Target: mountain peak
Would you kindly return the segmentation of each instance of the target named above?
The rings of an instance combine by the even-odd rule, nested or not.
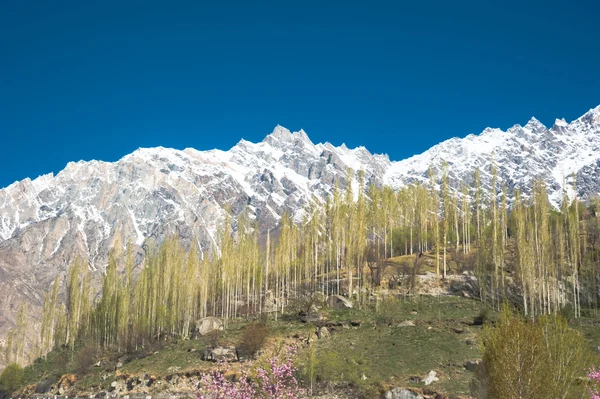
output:
[[[292,136],[290,130],[278,124],[279,125],[276,125],[273,131],[269,136],[275,138],[279,140],[289,141],[290,140]]]
[[[312,144],[312,142],[306,133],[303,129],[300,129],[299,131],[292,133],[293,137],[300,140],[304,142],[308,142]]]
[[[554,123],[554,127],[567,127],[568,125],[568,124],[564,118],[559,119],[557,118]]]
[[[312,146],[314,145],[304,130],[302,129],[296,132],[292,132],[288,129],[278,124],[274,129],[272,133],[266,136],[263,142],[269,143],[271,145],[278,147],[285,146],[293,144],[297,142],[301,142],[307,145]]]
[[[532,132],[536,132],[538,131],[546,128],[537,118],[533,117],[531,117],[531,118],[524,127],[525,128],[531,130]]]

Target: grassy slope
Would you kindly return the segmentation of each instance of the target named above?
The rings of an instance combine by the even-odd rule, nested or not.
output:
[[[368,308],[345,311],[328,311],[328,322],[359,320],[361,325],[355,328],[335,327],[331,338],[316,341],[314,366],[317,381],[349,381],[365,392],[367,397],[386,386],[423,386],[410,377],[423,377],[431,370],[435,370],[441,379],[431,387],[453,395],[467,395],[473,374],[463,368],[465,361],[481,357],[477,337],[482,327],[472,325],[473,320],[485,306],[476,300],[453,296],[419,296],[421,297],[382,301]],[[175,373],[196,372],[210,369],[214,364],[200,360],[202,350],[211,344],[207,337],[196,340],[170,342],[163,346],[134,354],[131,359],[125,360],[120,372],[135,375],[146,373],[158,377]],[[66,350],[49,354],[47,361],[39,362],[27,369],[27,383],[32,384],[45,379],[55,380],[63,374],[76,372],[76,361]],[[291,340],[293,336],[309,337],[317,330],[315,325],[303,324],[293,315],[287,315],[276,321],[270,320],[271,335],[266,346],[266,352],[277,350],[281,341]],[[104,361],[102,367],[92,367],[81,377],[76,386],[83,391],[107,390],[114,378],[118,355],[105,353],[100,356]],[[571,324],[582,331],[594,349],[600,342],[599,316],[591,314]],[[219,345],[237,345],[247,322],[238,321],[230,323],[219,339]],[[425,259],[420,272],[436,272],[432,259]],[[412,264],[415,257],[398,257],[390,261],[397,264]],[[299,352],[299,363],[306,365],[309,351],[305,348]],[[397,273],[399,269],[392,264],[387,270],[386,277]],[[401,327],[397,324],[406,320],[414,321],[415,326]],[[475,345],[467,345],[466,340],[475,341]]]
[[[472,300],[455,297],[422,297],[417,300],[400,300],[380,306],[378,311],[371,309],[329,312],[328,321],[361,321],[361,326],[354,328],[335,327],[330,338],[316,342],[316,370],[320,380],[335,381],[349,381],[370,392],[387,384],[410,387],[409,377],[414,376],[424,377],[430,370],[437,370],[442,380],[433,386],[450,393],[463,394],[467,392],[471,374],[461,367],[466,360],[479,357],[478,345],[467,345],[464,340],[475,338],[479,327],[467,326],[479,312],[480,304]],[[202,350],[210,344],[209,339],[203,339],[171,342],[164,346],[133,355],[133,359],[125,360],[119,372],[134,375],[146,373],[158,377],[176,373],[195,372],[209,369],[214,364],[200,360]],[[72,360],[68,351],[51,353],[46,360],[28,368],[27,383],[32,384],[48,378],[56,380],[62,374],[77,373],[76,360]],[[104,361],[101,367],[92,366],[86,374],[81,374],[76,386],[83,391],[95,391],[108,388],[114,379],[117,356],[106,353],[100,356]],[[282,340],[290,341],[295,334],[307,338],[316,330],[316,326],[304,324],[291,315],[270,323],[271,333],[266,349],[275,350]],[[219,345],[233,345],[238,344],[246,322],[231,323],[219,340]],[[393,325],[405,320],[414,320],[415,327],[398,327]],[[301,362],[306,359],[306,349],[302,349],[299,355]],[[465,330],[457,334],[453,329]],[[364,372],[366,380],[360,378]]]
[[[340,319],[349,318],[365,321],[358,329],[337,329],[332,339],[319,341],[318,346],[318,374],[326,379],[352,381],[370,391],[382,385],[409,386],[423,386],[410,382],[410,377],[424,377],[431,370],[435,370],[440,377],[440,381],[431,386],[455,395],[468,393],[468,385],[473,375],[462,367],[467,360],[480,357],[479,345],[467,345],[466,340],[475,340],[480,327],[470,325],[474,318],[479,312],[479,304],[472,300],[456,297],[422,297],[415,301],[411,300],[399,301],[393,306],[378,312],[353,310],[349,312],[331,315]],[[398,321],[409,320],[414,322],[415,326],[399,327]],[[392,319],[396,319],[390,326],[388,322]],[[360,379],[364,373],[366,380]]]

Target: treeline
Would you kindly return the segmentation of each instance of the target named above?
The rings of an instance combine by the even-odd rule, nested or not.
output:
[[[92,291],[87,263],[80,259],[70,267],[65,287],[66,301],[59,304],[60,280],[56,280],[46,295],[38,353],[46,353],[57,345],[74,346],[79,339],[99,346],[131,349],[168,336],[189,337],[196,319],[214,314],[226,320],[242,315],[268,312],[276,318],[293,299],[317,293],[347,295],[360,307],[368,301],[369,293],[384,281],[387,259],[400,255],[427,253],[432,257],[439,279],[445,278],[451,268],[472,271],[478,279],[480,299],[497,308],[504,299],[511,300],[530,316],[549,313],[571,306],[573,316],[580,316],[582,306],[597,305],[598,264],[600,233],[600,200],[591,200],[587,207],[575,198],[571,200],[565,195],[560,211],[551,209],[543,182],[535,182],[528,200],[518,192],[511,193],[499,184],[495,167],[491,171],[491,187],[482,188],[479,170],[475,170],[472,186],[449,187],[448,168],[444,166],[440,177],[430,168],[428,184],[414,184],[397,191],[372,185],[365,191],[364,174],[359,172],[355,181],[350,171],[347,185],[343,190],[338,188],[324,201],[314,201],[295,219],[286,214],[281,218],[277,237],[268,231],[264,245],[260,245],[256,223],[244,212],[234,220],[228,215],[217,241],[220,245],[205,253],[193,244],[187,249],[175,237],[147,250],[141,269],[135,277],[131,249],[121,250],[120,243],[110,255],[100,295]],[[8,362],[18,360],[19,346],[12,343]]]

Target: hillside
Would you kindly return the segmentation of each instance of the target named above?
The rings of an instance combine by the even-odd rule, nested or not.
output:
[[[363,185],[387,186],[398,190],[415,181],[428,184],[427,171],[431,165],[438,180],[446,169],[449,187],[460,191],[462,182],[472,189],[474,168],[481,169],[481,189],[489,193],[493,182],[492,164],[497,166],[496,196],[504,185],[509,193],[518,188],[528,197],[531,193],[531,183],[536,176],[545,181],[550,203],[558,207],[564,190],[574,199],[573,187],[577,187],[577,197],[584,199],[593,198],[600,190],[597,179],[600,151],[600,106],[569,123],[559,120],[549,130],[534,119],[522,127],[518,125],[504,132],[497,129],[487,129],[479,135],[445,141],[425,152],[403,161],[393,162],[384,155],[371,155],[363,146],[352,150],[343,145],[313,144],[304,131],[293,133],[279,126],[259,144],[242,141],[228,151],[177,150],[162,148],[140,149],[113,163],[95,161],[70,163],[62,172],[14,183],[0,192],[0,338],[16,325],[21,303],[27,303],[32,326],[40,322],[44,295],[57,275],[62,282],[66,279],[67,267],[78,257],[85,259],[92,274],[92,283],[97,289],[108,261],[109,250],[117,243],[131,243],[134,264],[139,266],[149,245],[175,233],[187,247],[194,241],[203,255],[219,248],[218,233],[228,213],[237,219],[243,212],[258,225],[259,239],[264,245],[266,232],[272,230],[275,238],[284,214],[290,214],[296,223],[308,215],[310,207],[321,206],[337,185],[343,192],[350,185],[355,196],[360,190],[358,173],[349,173],[349,169],[364,172]],[[401,215],[393,224],[403,224],[407,215]],[[31,330],[29,348],[35,343],[35,334]],[[441,180],[435,183],[441,190]]]
[[[240,363],[233,360],[232,373],[239,372],[241,367],[251,367],[280,350],[283,345],[294,344],[300,347],[296,360],[304,387],[309,387],[312,379],[316,397],[331,398],[370,398],[380,396],[384,390],[399,387],[413,388],[419,391],[445,393],[445,397],[456,398],[469,396],[469,385],[474,376],[471,364],[481,357],[478,338],[481,324],[473,324],[484,308],[477,300],[454,296],[435,296],[403,297],[393,290],[364,309],[336,310],[324,304],[318,305],[324,318],[319,321],[303,323],[294,310],[268,322],[269,335],[260,356],[255,361]],[[231,323],[217,336],[197,336],[193,339],[166,341],[128,354],[106,351],[96,351],[88,358],[76,353],[91,354],[85,347],[79,347],[73,356],[68,349],[55,350],[44,360],[40,359],[27,369],[24,394],[38,393],[85,396],[105,393],[157,395],[164,393],[189,395],[197,382],[198,376],[216,367],[214,362],[202,360],[207,348],[218,347],[239,347],[245,330],[251,322],[240,320]],[[436,372],[439,380],[427,386],[422,382],[431,370]],[[309,366],[314,368],[312,376],[309,371]],[[71,374],[77,377],[62,377]]]

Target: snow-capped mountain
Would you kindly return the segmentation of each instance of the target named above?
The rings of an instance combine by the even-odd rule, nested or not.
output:
[[[554,125],[549,129],[536,119],[532,117],[525,126],[515,125],[505,132],[499,129],[486,128],[479,136],[471,134],[463,138],[453,138],[434,146],[426,152],[392,164],[383,178],[384,182],[396,187],[412,180],[427,181],[427,168],[433,164],[439,172],[442,162],[447,162],[450,179],[472,184],[474,168],[481,169],[482,184],[489,185],[492,162],[497,166],[499,181],[506,184],[509,191],[516,187],[527,193],[533,179],[540,178],[545,181],[551,201],[557,207],[562,200],[563,188],[573,197],[573,176],[575,176],[578,197],[585,199],[600,192],[600,105],[569,124],[563,119],[556,119]]]
[[[455,186],[462,181],[471,184],[474,168],[481,168],[483,184],[489,184],[492,161],[497,165],[499,180],[511,188],[518,187],[526,191],[534,177],[545,179],[553,202],[559,204],[563,189],[571,190],[571,175],[576,174],[578,196],[585,198],[600,193],[600,105],[571,123],[558,119],[549,130],[533,117],[524,127],[517,125],[505,131],[487,128],[481,134],[447,140],[419,155],[397,162],[391,162],[386,155],[373,155],[363,147],[348,149],[345,145],[313,144],[304,131],[292,132],[278,125],[260,144],[242,140],[228,151],[156,148],[140,149],[113,163],[97,161],[70,163],[56,176],[50,174],[17,182],[0,190],[0,340],[13,325],[20,301],[27,300],[32,306],[33,314],[39,314],[43,295],[56,275],[65,273],[68,264],[77,254],[87,258],[92,270],[104,270],[109,250],[117,239],[135,244],[140,260],[143,245],[151,240],[160,241],[167,235],[177,232],[186,243],[196,239],[204,252],[216,244],[216,235],[228,207],[235,216],[246,209],[262,231],[276,226],[284,211],[300,219],[308,202],[322,200],[338,184],[342,189],[349,183],[358,185],[356,178],[349,180],[349,170],[364,170],[366,183],[387,184],[397,188],[415,181],[426,181],[429,165],[440,171],[442,163],[447,162],[451,181]]]

